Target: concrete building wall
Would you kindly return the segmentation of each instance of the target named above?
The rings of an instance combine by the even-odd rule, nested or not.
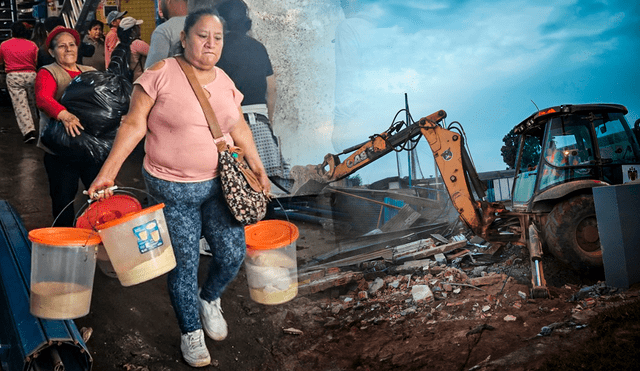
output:
[[[278,93],[274,126],[274,131],[280,138],[284,156],[292,165],[321,164],[325,154],[332,152],[331,135],[333,119],[335,70],[333,42],[337,23],[344,17],[338,0],[246,0],[251,10],[250,15],[253,21],[252,36],[262,42],[266,47],[270,56],[276,76]]]

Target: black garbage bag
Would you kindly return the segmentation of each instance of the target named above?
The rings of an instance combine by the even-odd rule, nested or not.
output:
[[[54,119],[50,119],[42,133],[41,138],[41,142],[49,149],[57,155],[64,158],[69,161],[80,162],[92,162],[96,164],[100,164],[105,161],[112,147],[117,132],[117,128],[111,132],[102,134],[100,138],[94,136],[86,132],[86,131],[77,136],[73,137],[67,134],[64,125],[61,121]]]
[[[119,126],[121,117],[128,112],[132,86],[131,82],[120,75],[108,72],[92,71],[83,73],[73,79],[61,97],[60,102],[68,111],[77,116],[87,133],[99,138],[105,133],[111,132]]]
[[[106,159],[111,149],[122,116],[128,112],[132,85],[125,77],[109,72],[92,71],[81,74],[74,79],[65,90],[60,102],[69,112],[77,116],[84,129],[80,136],[72,137],[67,134],[63,123],[55,119],[51,119],[43,130],[41,137],[42,143],[57,155],[64,157],[72,161],[91,161],[98,164]]]

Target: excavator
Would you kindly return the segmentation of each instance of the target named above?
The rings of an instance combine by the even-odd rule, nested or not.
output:
[[[583,104],[556,106],[537,111],[514,127],[513,133],[519,137],[519,144],[511,203],[485,201],[487,185],[480,180],[467,148],[464,131],[457,121],[445,126],[447,112],[440,110],[414,122],[407,113],[407,123],[400,121],[391,125],[387,131],[371,136],[368,141],[346,149],[339,154],[327,154],[322,164],[316,166],[315,170],[325,183],[330,183],[344,178],[384,156],[424,137],[428,142],[452,203],[465,225],[475,234],[489,242],[499,244],[513,243],[528,247],[531,266],[531,298],[547,298],[549,294],[542,268],[543,247],[564,263],[577,270],[588,270],[603,266],[592,188],[617,184],[636,179],[640,165],[639,128],[631,130],[625,118],[628,111],[624,106],[615,104]]]

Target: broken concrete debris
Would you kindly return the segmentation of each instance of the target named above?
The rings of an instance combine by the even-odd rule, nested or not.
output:
[[[428,285],[414,285],[411,289],[411,294],[414,302],[419,302],[423,300],[427,302],[430,302],[434,300],[433,298],[433,294]]]
[[[469,284],[475,286],[481,286],[492,285],[503,282],[507,279],[507,274],[496,274],[495,273],[480,277],[472,278],[469,280]]]
[[[283,331],[284,333],[294,335],[302,335],[304,334],[303,331],[295,328],[284,328]]]
[[[554,289],[552,299],[533,299],[527,293],[530,274],[526,250],[518,246],[509,246],[499,250],[492,245],[485,248],[471,247],[466,241],[431,237],[401,242],[394,246],[386,239],[384,252],[380,247],[359,249],[354,241],[350,244],[348,257],[338,254],[334,255],[340,263],[335,266],[328,266],[324,263],[305,267],[300,272],[300,296],[327,290],[329,295],[314,296],[313,303],[318,304],[310,322],[324,331],[351,328],[353,332],[370,331],[379,326],[417,326],[422,331],[437,331],[451,327],[451,321],[462,321],[471,328],[479,323],[492,324],[497,331],[519,331],[526,335],[521,338],[526,340],[544,337],[566,336],[566,332],[581,328],[606,306],[615,305],[614,299],[605,297],[610,294],[623,295],[602,284],[581,288],[569,285]],[[568,319],[570,325],[562,326],[554,324]],[[313,324],[309,329],[303,327],[295,327],[312,334]],[[444,254],[439,259],[435,260],[435,254]],[[548,318],[548,323],[540,322],[541,318]],[[376,246],[368,241],[363,246]],[[305,321],[292,324],[304,326]]]
[[[370,285],[368,290],[368,294],[373,295],[384,286],[384,280],[380,278],[376,278]]]
[[[420,271],[427,274],[438,274],[444,271],[444,276],[448,282],[453,282],[475,286],[491,285],[497,282],[502,282],[506,279],[506,275],[486,274],[487,266],[474,267],[472,273],[481,276],[470,281],[465,273],[459,270],[448,270],[447,262],[452,260],[444,254],[452,252],[456,259],[460,259],[462,255],[469,253],[468,249],[463,248],[468,245],[467,238],[462,234],[454,236],[449,240],[436,233],[434,237],[421,239],[389,247],[389,242],[382,248],[359,248],[353,244],[339,247],[340,253],[336,254],[329,253],[324,255],[334,261],[313,265],[301,266],[298,276],[299,288],[299,294],[304,295],[321,291],[333,287],[342,286],[361,278],[361,272],[351,270],[345,271],[349,267],[356,266],[366,271],[380,271],[391,269],[398,273]],[[382,286],[381,280],[377,278],[367,290],[368,295],[374,295]],[[451,292],[452,288],[448,285],[444,291]],[[462,248],[463,254],[454,251]],[[435,260],[427,259],[432,256]]]

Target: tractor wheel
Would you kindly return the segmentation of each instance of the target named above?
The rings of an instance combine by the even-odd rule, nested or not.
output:
[[[602,254],[597,224],[594,201],[592,195],[577,195],[556,205],[549,214],[545,228],[545,239],[547,247],[554,256],[566,264],[577,270],[586,270],[597,267],[603,267]]]

